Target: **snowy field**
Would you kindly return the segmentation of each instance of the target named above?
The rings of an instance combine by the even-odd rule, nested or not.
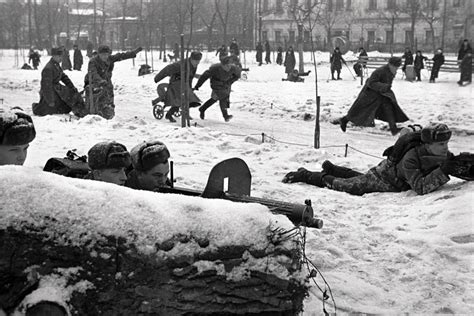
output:
[[[190,110],[194,119],[190,128],[181,128],[179,124],[155,119],[152,114],[151,100],[156,97],[156,85],[153,80],[154,74],[137,77],[139,65],[145,63],[145,55],[142,51],[134,62],[127,60],[116,64],[112,80],[115,86],[116,117],[109,121],[97,116],[88,116],[79,120],[68,115],[33,117],[38,137],[31,143],[25,167],[40,170],[51,156],[63,157],[67,150],[75,148],[82,156],[95,143],[106,140],[115,140],[131,148],[140,141],[156,138],[168,144],[174,162],[177,185],[200,190],[204,188],[210,169],[221,160],[232,157],[240,157],[246,161],[252,172],[252,195],[296,203],[311,199],[317,216],[325,221],[324,229],[307,229],[307,255],[317,265],[331,287],[339,312],[381,313],[452,314],[470,314],[474,309],[474,270],[473,183],[454,178],[438,190],[425,196],[417,196],[414,191],[398,193],[371,193],[361,197],[302,184],[283,184],[280,179],[288,172],[304,166],[311,170],[319,170],[324,159],[365,172],[380,161],[383,150],[397,140],[385,128],[385,123],[379,121],[374,128],[349,127],[346,134],[328,121],[346,113],[361,89],[360,79],[354,80],[346,67],[342,69],[342,81],[329,81],[328,53],[318,53],[318,87],[321,100],[321,149],[313,149],[314,120],[304,121],[305,113],[316,114],[315,73],[309,52],[305,56],[305,70],[312,70],[304,83],[283,82],[284,68],[275,64],[256,66],[254,52],[246,54],[246,64],[250,69],[247,80],[237,81],[232,88],[230,113],[235,117],[229,122],[224,122],[217,103],[206,112],[206,120],[200,120],[197,109]],[[456,154],[463,151],[474,152],[474,118],[472,85],[460,88],[456,83],[460,75],[441,72],[436,84],[428,84],[429,72],[422,70],[422,82],[403,81],[400,69],[392,86],[401,107],[411,120],[403,125],[416,123],[424,125],[430,122],[444,122],[454,131],[449,150]],[[40,70],[21,70],[15,67],[14,51],[1,51],[0,56],[0,108],[19,106],[31,114],[31,104],[39,100]],[[322,315],[321,295],[316,287],[311,287],[303,315]],[[81,91],[88,61],[86,56],[83,71],[65,71]],[[205,53],[198,69],[199,74],[217,60],[215,52]],[[209,98],[211,90],[207,81],[197,93],[203,102]],[[155,55],[153,67],[159,71],[164,65]],[[42,56],[41,70],[50,58]],[[345,144],[350,147],[345,158]],[[330,312],[334,310],[330,305],[325,307]],[[267,136],[262,144],[262,132]],[[379,55],[369,51],[369,56]],[[317,283],[324,288],[320,278]]]

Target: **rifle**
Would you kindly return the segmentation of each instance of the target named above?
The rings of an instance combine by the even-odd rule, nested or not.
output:
[[[474,180],[474,155],[473,153],[465,152],[461,152],[461,153],[451,158],[452,160],[457,162],[457,165],[453,173],[449,175],[463,179],[463,180],[472,181]]]
[[[173,183],[173,162],[170,163],[170,186],[166,187],[160,188],[158,192],[165,193],[181,194],[191,196],[199,196],[205,198],[213,198],[224,199],[236,202],[253,203],[258,203],[267,206],[272,213],[286,215],[296,226],[300,225],[313,228],[322,228],[323,224],[322,220],[314,217],[314,212],[311,204],[311,200],[305,200],[303,204],[290,203],[250,196],[251,182],[251,176],[250,171],[246,163],[241,158],[230,158],[219,163],[213,167],[210,173],[206,187],[202,192],[195,190],[175,187]],[[224,187],[226,183],[228,187],[226,192]]]

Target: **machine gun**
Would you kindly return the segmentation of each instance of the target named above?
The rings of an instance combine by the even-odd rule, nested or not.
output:
[[[451,158],[452,160],[457,162],[457,165],[454,172],[449,175],[463,179],[463,180],[472,181],[474,180],[474,153],[463,152]]]
[[[296,204],[261,198],[253,197],[250,196],[251,184],[251,173],[246,163],[241,158],[232,158],[223,161],[214,166],[210,172],[207,184],[203,192],[189,189],[175,187],[173,184],[173,165],[171,162],[170,186],[161,188],[158,192],[180,194],[191,196],[199,196],[205,198],[214,198],[230,200],[235,202],[254,203],[258,203],[267,206],[272,213],[285,215],[296,225],[300,225],[320,229],[323,225],[323,220],[314,217],[314,213],[310,200],[305,200],[304,204]],[[225,190],[225,184],[227,184],[227,190]]]

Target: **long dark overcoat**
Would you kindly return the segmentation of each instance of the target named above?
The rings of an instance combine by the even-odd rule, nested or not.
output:
[[[285,57],[284,63],[285,69],[285,73],[289,74],[292,73],[295,68],[296,63],[296,59],[293,50],[290,49],[286,52]]]
[[[52,58],[45,66],[42,71],[41,75],[40,102],[33,104],[33,114],[41,116],[51,114],[58,114],[69,113],[71,110],[73,93],[74,86],[72,82],[64,72],[58,62],[57,62]],[[60,82],[64,83],[63,86]]]
[[[157,83],[166,77],[170,77],[169,84],[165,99],[165,104],[168,106],[172,106],[181,107],[181,62],[176,62],[166,66],[155,76],[154,81]],[[189,104],[195,106],[201,103],[201,101],[195,94],[191,89],[192,85],[192,81],[196,73],[197,68],[192,65],[189,57],[187,61],[189,67],[185,67],[185,76],[187,76],[188,84]]]
[[[459,51],[458,54],[458,60],[460,63],[461,81],[472,81],[472,49],[470,45],[466,47],[462,46]]]
[[[392,106],[395,122],[404,122],[408,120],[408,118],[399,106],[391,87],[394,77],[387,64],[376,69],[367,80],[364,86],[347,114],[347,119],[356,125],[361,126],[374,126],[374,119],[378,119],[384,121],[388,120],[381,108],[381,106],[388,103]]]
[[[82,53],[80,49],[76,49],[74,50],[73,61],[73,68],[74,70],[78,70],[80,71],[83,64],[83,57]]]

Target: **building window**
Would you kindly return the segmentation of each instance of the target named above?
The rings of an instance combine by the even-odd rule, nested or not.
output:
[[[367,9],[372,10],[377,10],[377,0],[369,0],[369,8]]]
[[[332,11],[333,9],[333,1],[331,0],[327,0],[327,11]]]
[[[291,43],[295,43],[295,32],[294,30],[290,30],[289,33],[289,42]]]
[[[309,41],[310,43],[310,32],[306,30],[304,32],[304,39],[303,37],[304,42],[308,43]]]
[[[395,9],[396,7],[396,0],[388,0],[387,3],[387,9]]]
[[[460,7],[461,5],[461,0],[453,0],[453,7]]]
[[[425,44],[427,44],[431,43],[434,34],[433,31],[429,30],[426,30],[425,33]]]
[[[352,4],[351,2],[353,1],[349,0],[346,0],[346,10],[348,11],[352,10]]]
[[[344,8],[344,0],[336,0],[336,11],[342,11]]]
[[[268,11],[269,9],[269,0],[264,0],[263,2],[263,6],[262,10],[264,11]]]
[[[390,30],[386,30],[386,44],[393,44],[393,32]]]
[[[375,31],[367,31],[367,36],[368,42],[369,44],[373,44],[375,41]]]
[[[267,40],[268,39],[268,35],[267,31],[262,31],[262,40]]]
[[[276,3],[276,10],[278,11],[282,11],[283,8],[282,5],[283,0],[277,0]]]
[[[281,31],[275,31],[275,41],[276,43],[280,43],[281,41]]]
[[[412,32],[410,30],[406,30],[405,33],[405,44],[409,46],[411,46]]]

